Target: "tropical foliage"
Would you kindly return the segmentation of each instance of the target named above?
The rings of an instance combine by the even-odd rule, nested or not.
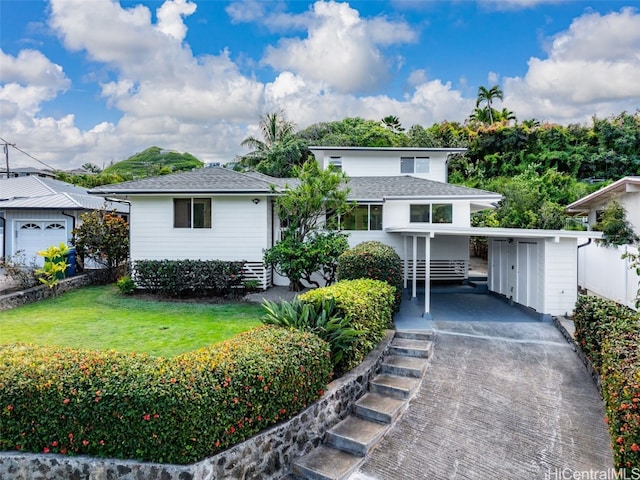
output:
[[[282,194],[276,198],[275,210],[282,224],[281,241],[264,253],[265,263],[273,266],[277,272],[289,278],[291,290],[298,291],[303,287],[301,280],[313,285],[320,286],[311,276],[314,272],[323,272],[326,283],[331,283],[335,276],[335,270],[338,256],[347,248],[346,234],[337,231],[331,220],[325,222],[326,212],[333,212],[337,215],[346,213],[351,207],[347,200],[348,190],[345,186],[346,179],[345,174],[328,169],[322,171],[316,162],[307,162],[294,170],[300,180],[293,186],[287,184]]]
[[[0,450],[121,458],[164,463],[186,464],[200,460],[242,441],[269,426],[291,417],[321,396],[330,378],[331,367],[328,344],[313,334],[264,325],[229,340],[172,358],[150,357],[144,355],[15,344],[0,346],[0,416],[2,423],[0,434]]]
[[[116,280],[118,276],[118,269],[128,260],[129,250],[129,227],[127,222],[114,211],[110,212],[102,210],[94,210],[81,215],[81,224],[72,231],[73,236],[72,242],[76,249],[78,256],[83,260],[91,260],[107,269],[111,280]]]
[[[576,339],[596,370],[601,376],[603,397],[605,401],[607,422],[611,438],[616,468],[637,468],[640,464],[640,348],[640,314],[628,308],[610,301],[591,296],[581,296],[577,302],[574,315]]]

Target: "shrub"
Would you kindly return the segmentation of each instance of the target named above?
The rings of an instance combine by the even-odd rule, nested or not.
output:
[[[309,291],[299,296],[301,301],[319,306],[325,299],[333,299],[340,315],[347,319],[351,327],[358,331],[362,332],[337,365],[337,372],[345,372],[361,363],[364,358],[384,337],[385,330],[391,326],[394,306],[394,288],[387,283],[382,281],[367,279],[359,279],[357,280],[344,280],[330,286]]]
[[[200,460],[245,439],[268,426],[291,417],[321,395],[330,377],[329,346],[315,335],[269,326],[265,326],[239,335],[230,340],[170,359],[112,352],[98,352],[27,345],[0,345],[0,412],[2,423],[0,431],[0,450],[78,454],[158,462],[184,464]]]
[[[136,287],[135,283],[131,277],[127,275],[128,276],[121,277],[116,283],[117,286],[121,293],[126,294],[130,294],[134,292]]]
[[[576,339],[596,370],[600,371],[603,397],[605,401],[608,426],[611,438],[617,468],[630,468],[640,466],[640,348],[640,314],[614,302],[588,296],[581,296],[577,302],[574,316],[576,331]]]
[[[341,373],[338,367],[344,357],[362,332],[351,327],[349,319],[342,317],[336,306],[333,298],[324,298],[317,304],[303,302],[297,297],[291,302],[276,303],[267,301],[262,302],[266,313],[262,319],[263,323],[277,325],[283,327],[296,329],[313,333],[329,343],[331,351],[331,362],[337,374]]]
[[[378,241],[367,241],[359,244],[353,248],[343,253],[338,259],[337,276],[338,280],[348,280],[362,278],[367,278],[385,281],[395,288],[395,301],[394,308],[397,312],[400,306],[403,284],[403,266],[400,258],[393,248]]]
[[[233,262],[214,260],[209,261],[195,260],[140,260],[133,263],[133,278],[137,286],[146,290],[150,293],[179,296],[221,295],[230,293],[233,289],[242,285],[242,273],[244,262]]]

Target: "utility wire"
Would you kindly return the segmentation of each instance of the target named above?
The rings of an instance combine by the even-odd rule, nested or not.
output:
[[[49,169],[53,171],[57,170],[57,169],[38,159],[21,149],[14,144],[9,143],[8,141],[1,137],[0,136],[0,141],[5,142],[3,143],[7,146],[4,148],[8,148],[8,146],[10,146],[27,156],[45,166]]]

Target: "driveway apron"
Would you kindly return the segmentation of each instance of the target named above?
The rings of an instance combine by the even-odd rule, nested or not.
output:
[[[350,476],[350,480],[477,479],[541,479],[586,478],[587,472],[611,471],[613,464],[611,446],[604,419],[605,413],[600,394],[572,348],[553,324],[532,320],[468,321],[438,320],[436,315],[430,324],[435,330],[434,356],[421,386],[407,410],[358,470]]]

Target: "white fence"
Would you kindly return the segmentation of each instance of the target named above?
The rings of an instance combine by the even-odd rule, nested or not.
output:
[[[624,246],[609,248],[605,248],[593,243],[579,248],[578,259],[578,285],[595,294],[635,309],[635,303],[640,277],[636,274],[635,269],[631,269],[629,261],[621,258],[624,253],[639,253],[636,247]]]

